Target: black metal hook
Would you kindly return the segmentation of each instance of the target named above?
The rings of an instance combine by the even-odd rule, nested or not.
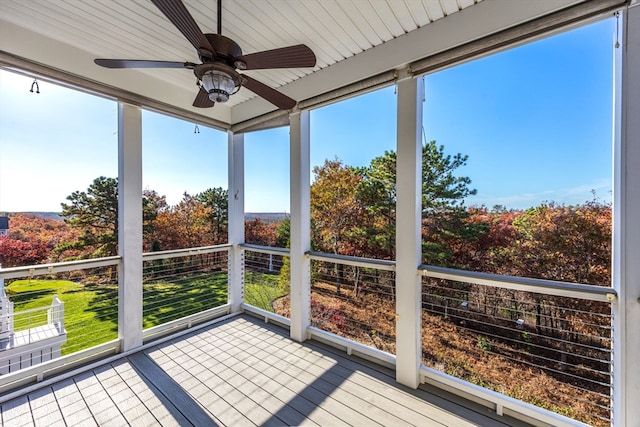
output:
[[[38,94],[40,93],[39,89],[39,85],[38,84],[37,79],[34,79],[31,86],[30,91],[32,94],[34,91],[34,85],[36,89],[36,91],[37,95]]]

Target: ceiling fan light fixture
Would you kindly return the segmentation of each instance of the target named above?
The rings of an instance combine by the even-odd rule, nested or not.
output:
[[[201,79],[202,85],[209,95],[209,98],[213,101],[219,103],[223,103],[228,101],[229,97],[236,90],[236,83],[232,77],[221,71],[213,70],[204,74]]]
[[[230,96],[239,90],[241,83],[241,76],[232,68],[220,63],[209,63],[196,66],[194,72],[200,83],[209,96],[210,100],[217,103],[224,103],[228,101]]]

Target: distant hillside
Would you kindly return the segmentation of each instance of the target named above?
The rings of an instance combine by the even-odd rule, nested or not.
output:
[[[265,222],[275,222],[280,221],[284,219],[290,215],[287,213],[245,213],[245,220],[254,220],[258,218]]]
[[[245,213],[245,220],[254,220],[258,218],[265,222],[275,222],[280,221],[290,215],[287,213],[279,213],[259,212],[257,213]],[[33,215],[44,218],[48,219],[57,220],[63,220],[63,219],[58,212],[11,212],[7,214],[10,216],[17,213]]]
[[[32,215],[48,219],[57,220],[62,221],[63,219],[58,212],[12,212],[7,214],[10,216],[13,214],[18,214],[16,213]]]

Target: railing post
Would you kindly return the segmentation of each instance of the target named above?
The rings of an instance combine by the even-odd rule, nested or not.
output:
[[[51,307],[48,313],[48,323],[55,326],[59,333],[64,333],[64,303],[59,299],[57,295],[54,295]]]
[[[621,49],[616,49],[614,127],[614,159],[613,282],[619,298],[613,305],[614,322],[613,343],[613,426],[631,426],[640,424],[640,364],[637,359],[640,352],[640,334],[637,329],[640,324],[640,242],[640,222],[637,217],[640,210],[640,108],[640,15],[640,3],[634,2],[623,12]]]
[[[239,246],[245,241],[244,218],[244,134],[234,134],[228,131],[228,178],[229,184],[228,224],[229,242],[232,246],[229,253],[229,300],[232,312],[240,311],[240,306],[244,299],[244,278],[243,249]]]
[[[310,249],[310,124],[308,111],[290,113],[290,185],[291,207],[290,242],[290,278],[291,338],[297,341],[304,341],[307,337],[307,329],[310,324],[310,262],[306,254]]]
[[[421,78],[416,78],[404,71],[397,84],[397,163],[396,250],[396,354],[397,358],[396,371],[396,381],[413,388],[417,388],[419,384],[419,374],[421,363],[421,277],[418,269],[421,263],[421,237],[422,151],[421,136],[422,122],[423,82]]]
[[[121,261],[119,272],[118,301],[118,327],[119,337],[123,352],[143,344],[142,328],[143,299],[142,272],[143,267],[142,254],[143,250],[142,239],[142,137],[141,108],[130,104],[119,103],[118,108],[118,244]]]

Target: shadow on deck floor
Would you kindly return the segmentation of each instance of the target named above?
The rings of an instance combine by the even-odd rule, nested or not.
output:
[[[526,426],[522,422],[498,415],[486,408],[434,388],[424,387],[414,390],[397,384],[391,370],[343,353],[314,341],[299,343],[290,340],[286,330],[246,315],[242,315],[182,335],[97,368],[4,403],[1,408],[2,424],[6,426],[120,426],[185,425],[208,426],[254,426],[312,425],[333,426]]]

